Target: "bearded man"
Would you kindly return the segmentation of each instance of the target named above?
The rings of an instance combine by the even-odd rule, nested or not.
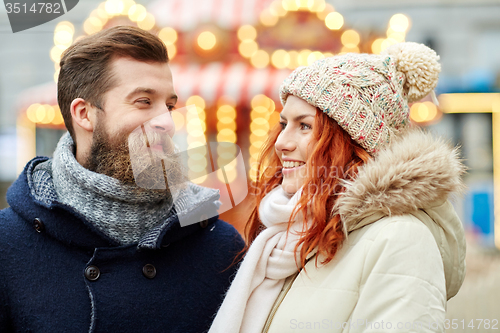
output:
[[[38,157],[29,162],[20,176],[8,191],[7,198],[10,207],[0,212],[0,294],[0,332],[202,332],[208,330],[236,268],[236,258],[245,244],[234,228],[219,219],[215,212],[219,204],[219,192],[186,182],[179,160],[173,152],[171,141],[175,128],[170,112],[177,102],[166,47],[158,37],[137,28],[121,26],[108,29],[80,40],[66,50],[62,57],[58,82],[58,102],[68,131],[59,142],[52,158]],[[194,221],[202,221],[181,228],[178,219],[187,217]],[[134,164],[134,158],[139,162],[139,171]],[[145,186],[137,186],[139,178]]]

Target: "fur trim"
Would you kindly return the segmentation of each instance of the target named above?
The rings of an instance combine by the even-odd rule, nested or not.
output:
[[[449,144],[419,129],[412,129],[401,135],[387,147],[382,150],[359,170],[358,176],[352,181],[346,181],[344,185],[346,189],[337,201],[335,211],[339,213],[346,227],[346,231],[350,232],[360,227],[356,225],[360,220],[375,213],[383,214],[387,216],[409,214],[420,209],[433,207],[444,202],[452,192],[462,192],[465,188],[461,178],[466,169],[459,157],[458,148],[454,148]]]

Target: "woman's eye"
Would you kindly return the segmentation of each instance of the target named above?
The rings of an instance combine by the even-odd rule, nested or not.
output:
[[[281,130],[284,130],[286,126],[286,123],[282,122],[280,122]]]
[[[175,110],[176,109],[175,105],[167,105],[168,110],[171,111]]]
[[[303,130],[307,130],[312,129],[312,126],[308,124],[304,123],[301,123],[301,129]]]

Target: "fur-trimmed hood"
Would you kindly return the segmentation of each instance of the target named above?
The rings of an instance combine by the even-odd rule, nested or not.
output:
[[[340,215],[346,230],[349,233],[386,216],[394,216],[410,214],[415,216],[428,226],[435,238],[441,253],[445,270],[448,298],[454,297],[461,285],[465,274],[465,238],[462,224],[447,199],[451,193],[461,193],[465,188],[461,178],[466,168],[460,161],[458,150],[442,140],[418,129],[412,129],[400,136],[363,166],[354,180],[345,182],[346,191],[337,199],[336,210]]]

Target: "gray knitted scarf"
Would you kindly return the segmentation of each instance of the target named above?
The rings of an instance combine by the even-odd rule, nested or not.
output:
[[[137,243],[146,233],[166,220],[172,206],[165,194],[152,191],[144,191],[138,192],[134,186],[121,184],[118,180],[104,175],[89,171],[78,163],[74,155],[74,142],[67,132],[60,140],[54,153],[54,157],[52,161],[52,175],[54,187],[58,197],[58,201],[71,207],[83,216],[98,229],[112,239],[122,244],[128,244]]]

